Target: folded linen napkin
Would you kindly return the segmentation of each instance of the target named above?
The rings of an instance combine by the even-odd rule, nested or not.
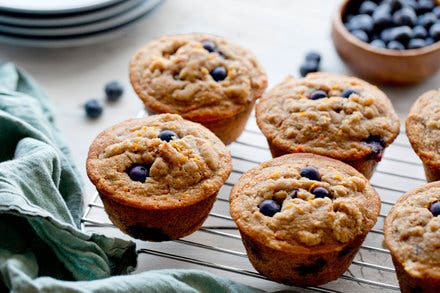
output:
[[[206,272],[194,270],[172,270],[154,271],[133,275],[111,277],[109,276],[131,273],[136,265],[135,243],[95,234],[89,235],[80,230],[80,221],[83,211],[82,196],[84,192],[79,175],[73,163],[68,149],[55,125],[51,107],[46,96],[37,84],[24,72],[11,63],[0,64],[0,292],[8,289],[13,292],[261,292]]]

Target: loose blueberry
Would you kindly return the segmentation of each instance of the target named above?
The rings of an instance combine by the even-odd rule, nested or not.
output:
[[[121,97],[124,91],[124,88],[122,84],[117,81],[113,81],[108,83],[105,85],[105,92],[107,99],[108,100],[113,102],[119,100]]]
[[[440,215],[440,201],[436,201],[438,202],[435,202],[431,204],[429,209],[432,214],[436,217]]]
[[[353,31],[357,30],[361,30],[367,33],[367,34],[372,32],[374,27],[374,23],[373,19],[370,15],[366,14],[361,14],[353,17],[348,24],[348,25]]]
[[[319,71],[319,64],[315,62],[311,61],[307,61],[301,65],[299,69],[301,76],[304,77],[309,73],[315,72]]]
[[[313,92],[312,93],[309,98],[312,100],[322,99],[323,98],[327,98],[328,96],[326,92],[321,90],[317,90]]]
[[[139,164],[134,164],[129,168],[128,172],[127,172],[131,180],[136,181],[140,181],[138,182],[144,183],[146,179],[149,175],[149,167],[145,165]]]
[[[203,44],[202,45],[204,49],[211,53],[212,52],[216,51],[216,47],[214,43],[215,42],[209,41],[205,41],[201,43]]]
[[[364,14],[372,15],[376,9],[378,5],[375,2],[371,1],[366,1],[362,3],[359,9],[359,13]]]
[[[227,76],[227,72],[225,68],[220,66],[215,68],[210,72],[210,74],[215,81],[220,81],[224,80]]]
[[[343,91],[341,95],[342,97],[347,98],[348,98],[353,94],[359,95],[359,93],[355,90],[351,89],[347,89]]]
[[[160,132],[158,136],[162,141],[170,142],[173,138],[178,138],[178,137],[176,133],[170,130],[164,130]]]
[[[315,62],[319,64],[321,60],[321,56],[318,52],[312,51],[308,52],[305,56],[305,60],[307,61],[310,61]]]
[[[264,201],[260,203],[258,207],[259,207],[260,212],[264,215],[271,217],[276,213],[280,212],[281,208],[281,205],[277,202],[273,200],[264,200]]]
[[[440,6],[436,6],[433,10],[433,12],[439,20],[440,18]]]
[[[422,25],[418,25],[413,28],[414,39],[415,38],[419,38],[423,39],[427,37],[428,33],[424,26],[420,26]]]
[[[436,15],[435,14],[431,12],[432,13],[426,13],[420,16],[418,22],[418,24],[428,29],[435,23],[436,23],[437,19]]]
[[[381,137],[377,135],[371,135],[363,142],[370,146],[371,150],[371,152],[370,157],[375,160],[378,161],[382,160],[383,153],[385,146],[385,142],[382,137]]]
[[[405,48],[405,46],[401,43],[397,41],[392,41],[388,43],[387,48],[391,50],[404,50]]]
[[[300,176],[303,177],[307,178],[311,180],[320,181],[321,179],[320,173],[319,172],[315,167],[311,166],[307,166],[303,168],[302,168],[300,172]]]
[[[327,197],[331,198],[330,193],[326,188],[321,187],[317,187],[313,189],[312,189],[311,193],[315,195],[315,198],[322,198]]]
[[[420,14],[434,10],[435,4],[432,0],[419,0],[418,3],[417,9],[417,13]]]
[[[403,8],[399,10],[393,14],[393,20],[395,24],[401,26],[405,25],[413,27],[417,22],[417,16],[415,12],[412,8],[407,7],[403,7]]]
[[[408,49],[416,49],[421,48],[426,46],[426,43],[424,39],[411,39],[408,44]]]
[[[435,41],[439,41],[440,39],[440,21],[438,22],[437,22],[433,25],[431,27],[429,31],[430,35]]]
[[[378,48],[386,48],[386,45],[384,41],[380,39],[376,39],[371,42],[370,43],[371,46]]]
[[[368,42],[369,40],[368,34],[365,32],[361,30],[356,30],[352,31],[352,34],[358,39],[364,42]]]
[[[84,107],[85,109],[86,115],[90,118],[94,119],[100,117],[103,112],[103,107],[102,103],[98,100],[94,99],[87,101]]]
[[[401,43],[405,43],[409,41],[413,36],[413,32],[411,28],[408,26],[400,26],[392,29],[390,33],[391,35],[391,40],[397,41]]]

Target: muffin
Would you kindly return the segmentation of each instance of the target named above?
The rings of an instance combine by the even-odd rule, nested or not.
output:
[[[233,142],[242,132],[255,102],[260,97],[267,85],[267,78],[264,71],[251,53],[228,41],[223,38],[212,35],[195,33],[186,35],[165,36],[148,44],[137,52],[130,64],[130,80],[135,91],[150,113],[177,113],[186,119],[201,123],[212,131],[226,144]]]
[[[239,230],[250,261],[257,271],[275,281],[291,285],[310,286],[322,284],[338,278],[349,266],[367,234],[376,222],[380,208],[380,198],[364,176],[352,167],[342,162],[324,156],[297,153],[285,155],[263,163],[245,173],[239,180],[231,192],[230,199],[230,212]]]
[[[399,120],[387,96],[376,87],[357,78],[327,73],[310,73],[305,78],[299,79],[290,76],[266,93],[256,106],[257,124],[267,139],[273,158],[289,153],[305,152],[328,156],[345,162],[354,167],[368,178],[372,176],[377,162],[381,160],[385,148],[392,143],[399,132]]]
[[[432,90],[425,93],[416,100],[411,109],[406,120],[406,132],[409,140],[414,150],[423,162],[426,177],[428,182],[440,180],[440,90]]]
[[[96,187],[111,221],[124,232],[135,238],[144,240],[159,241],[176,239],[190,234],[199,228],[207,217],[219,190],[229,175],[232,169],[230,153],[221,141],[211,132],[200,124],[188,121],[175,114],[163,114],[143,118],[131,119],[118,123],[99,134],[90,146],[86,164],[88,177]]]
[[[390,211],[385,220],[384,227],[385,245],[390,251],[399,282],[400,288],[402,292],[440,292],[440,182],[434,182],[419,187],[414,190],[403,195],[396,203]]]

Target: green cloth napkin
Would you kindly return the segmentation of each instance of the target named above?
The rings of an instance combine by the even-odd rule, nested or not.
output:
[[[11,63],[0,64],[0,291],[8,289],[14,292],[254,292],[258,291],[206,272],[191,270],[169,270],[145,272],[140,274],[111,277],[109,276],[127,274],[135,269],[137,256],[134,242],[127,241],[95,234],[89,235],[80,230],[80,221],[83,211],[82,196],[84,192],[81,181],[68,149],[55,125],[51,107],[45,94],[28,75]]]

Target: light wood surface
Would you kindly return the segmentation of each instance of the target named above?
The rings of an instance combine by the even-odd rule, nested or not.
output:
[[[203,0],[167,0],[145,19],[123,35],[106,42],[84,47],[61,49],[41,49],[16,47],[0,44],[0,60],[14,62],[31,73],[47,92],[55,105],[58,123],[72,150],[74,158],[84,178],[87,194],[91,195],[94,189],[86,177],[84,164],[89,144],[100,131],[114,123],[137,115],[141,108],[141,104],[132,90],[128,80],[128,63],[135,51],[145,43],[162,35],[189,32],[208,32],[224,36],[253,51],[269,74],[269,87],[280,81],[288,74],[298,75],[298,68],[306,51],[312,49],[320,51],[323,56],[321,71],[350,74],[349,70],[338,57],[333,47],[330,36],[331,18],[336,11],[338,0],[311,0],[303,1],[281,0],[242,0],[238,1],[226,0],[221,1]],[[103,85],[110,80],[120,80],[125,86],[126,92],[121,102],[106,106],[104,115],[96,121],[90,121],[85,118],[82,107],[84,102],[93,97],[103,98]],[[415,86],[405,87],[381,87],[390,97],[401,118],[405,117],[412,103],[419,95],[427,90],[440,87],[440,74],[439,73],[424,82]]]

